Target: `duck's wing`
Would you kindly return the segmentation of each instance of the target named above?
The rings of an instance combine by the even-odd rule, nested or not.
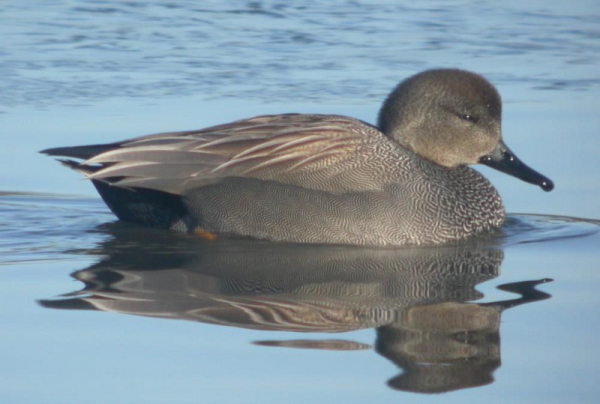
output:
[[[365,164],[361,160],[374,153],[365,153],[365,148],[372,148],[372,143],[384,137],[377,129],[363,122],[342,116],[324,115],[287,114],[256,117],[195,131],[157,134],[138,138],[119,143],[44,150],[45,154],[66,156],[84,159],[83,163],[65,162],[68,166],[86,174],[89,179],[105,181],[120,187],[137,187],[153,189],[176,194],[183,194],[189,190],[216,182],[228,177],[245,177],[291,184],[308,188],[342,192],[347,190],[370,189],[377,186],[361,177],[360,168]]]

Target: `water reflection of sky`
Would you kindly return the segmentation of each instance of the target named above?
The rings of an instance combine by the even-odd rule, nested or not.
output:
[[[378,351],[274,348],[282,345],[353,347],[373,346],[379,338],[371,328],[341,334],[315,333],[305,342],[306,335],[215,326],[195,321],[171,321],[82,310],[48,310],[33,303],[77,290],[86,283],[73,282],[70,273],[91,282],[107,267],[137,276],[137,286],[162,272],[139,272],[121,254],[144,254],[139,245],[106,230],[112,217],[97,199],[92,186],[37,151],[47,147],[111,141],[154,132],[191,129],[263,113],[290,112],[336,112],[374,122],[381,100],[399,80],[428,67],[453,66],[481,72],[497,86],[504,99],[503,130],[507,143],[525,161],[554,180],[557,187],[550,195],[508,176],[482,169],[501,193],[508,211],[600,218],[598,160],[600,32],[597,25],[600,9],[596,1],[580,1],[577,5],[555,2],[420,2],[403,6],[394,1],[370,2],[182,2],[10,2],[0,9],[2,48],[0,107],[3,146],[0,150],[0,253],[4,279],[0,282],[3,366],[0,396],[13,403],[62,402],[240,402],[306,402],[317,397],[336,402],[439,401],[440,396],[404,395],[387,388],[407,366],[404,348],[417,346],[419,332],[442,347],[445,337],[400,320],[380,335],[399,344],[381,344]],[[551,227],[539,226],[531,217],[521,226],[546,229],[543,242],[529,243],[517,236],[496,251],[504,259],[486,279],[472,278],[455,290],[486,296],[481,301],[454,301],[460,308],[490,315],[489,305],[520,297],[498,287],[551,278],[555,281],[536,287],[553,298],[503,311],[499,329],[482,327],[472,334],[474,350],[483,347],[488,354],[479,356],[495,381],[480,389],[463,389],[442,397],[447,401],[527,402],[556,400],[591,402],[596,396],[598,315],[597,236],[565,238],[590,233],[588,226],[555,222]],[[5,196],[1,192],[16,190],[94,196],[90,198],[60,198],[44,195]],[[391,292],[375,312],[401,316],[397,296]],[[117,292],[124,284],[116,282],[112,297],[95,300],[104,304],[129,295]],[[383,271],[372,285],[392,285],[395,277]],[[88,293],[63,299],[94,298],[94,287]],[[353,279],[356,292],[365,286],[364,279]],[[449,291],[452,284],[438,283],[438,291]],[[421,310],[444,302],[432,298]],[[178,272],[191,279],[198,274]],[[256,340],[270,347],[250,345]]]

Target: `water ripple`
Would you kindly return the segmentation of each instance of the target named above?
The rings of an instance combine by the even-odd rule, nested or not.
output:
[[[238,97],[250,100],[307,102],[318,99],[324,102],[363,104],[370,100],[378,102],[396,81],[424,68],[449,65],[478,70],[489,76],[498,84],[525,82],[535,90],[590,90],[599,87],[600,35],[597,25],[600,8],[593,1],[575,8],[552,3],[508,3],[493,9],[485,4],[454,2],[439,7],[427,2],[409,8],[390,1],[382,4],[296,1],[290,4],[276,0],[239,2],[231,0],[200,6],[195,2],[165,4],[161,1],[132,2],[92,1],[84,6],[64,0],[50,3],[39,1],[34,9],[26,3],[13,2],[0,9],[0,35],[5,38],[0,67],[3,89],[0,95],[0,106],[74,104],[116,97],[141,97],[146,99],[203,94],[208,98]]]
[[[562,216],[539,215],[527,214],[514,214],[509,216],[506,223],[503,228],[505,234],[503,240],[503,245],[518,244],[522,244],[551,241],[590,236],[600,233],[600,221],[591,219],[586,219]]]

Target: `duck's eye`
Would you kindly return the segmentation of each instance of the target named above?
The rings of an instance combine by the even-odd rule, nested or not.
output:
[[[477,121],[476,117],[470,114],[463,114],[459,117],[464,120],[469,122],[476,123]]]

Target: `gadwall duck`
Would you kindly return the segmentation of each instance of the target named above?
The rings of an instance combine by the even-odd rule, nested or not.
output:
[[[422,72],[403,81],[388,96],[380,111],[377,127],[345,115],[289,114],[260,116],[199,130],[151,135],[116,143],[47,149],[41,153],[79,159],[84,161],[60,160],[67,166],[86,175],[93,183],[108,206],[118,218],[143,225],[185,231],[209,238],[223,234],[287,242],[371,245],[407,245],[443,243],[484,233],[503,225],[505,213],[499,194],[486,178],[466,165],[482,163],[550,191],[554,183],[521,162],[501,140],[501,99],[495,87],[480,75],[456,69],[436,69]]]

